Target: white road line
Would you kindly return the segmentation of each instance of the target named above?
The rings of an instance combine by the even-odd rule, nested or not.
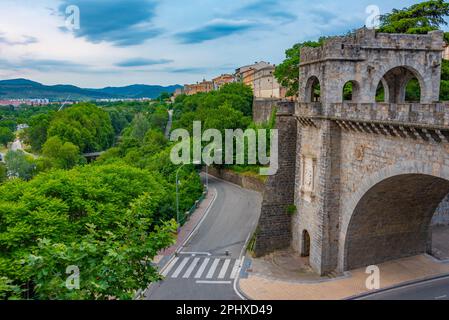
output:
[[[182,271],[183,269],[190,259],[191,258],[184,258],[181,263],[172,275],[171,277],[173,278],[177,278]]]
[[[220,259],[215,259],[206,277],[207,279],[211,279],[212,278],[219,263]]]
[[[195,258],[183,276],[183,278],[189,278],[192,273],[194,269],[198,263],[200,259],[201,258]]]
[[[201,278],[202,275],[207,265],[210,260],[210,258],[205,258],[202,264],[198,270],[194,278],[198,279]]]
[[[207,281],[197,280],[196,283],[199,284],[232,284],[232,281]]]
[[[230,276],[231,279],[235,279],[239,270],[240,260],[238,260],[240,259],[236,260]]]
[[[218,276],[218,279],[223,279],[225,276],[228,268],[231,261],[230,259],[226,259],[222,267]]]
[[[166,277],[171,270],[177,262],[180,259],[176,257],[176,258],[171,261],[170,263],[164,270],[161,274],[163,277]]]

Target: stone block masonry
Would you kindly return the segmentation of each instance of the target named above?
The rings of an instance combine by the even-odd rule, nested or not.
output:
[[[284,112],[278,112],[276,118],[276,127],[279,131],[279,169],[276,175],[269,177],[265,187],[265,191],[258,228],[256,234],[256,241],[254,249],[254,253],[258,256],[265,255],[275,250],[290,246],[291,240],[291,215],[288,211],[289,206],[294,205],[295,171],[296,154],[294,151],[296,148],[296,135],[291,133],[296,132],[297,126],[296,119],[292,113]]]

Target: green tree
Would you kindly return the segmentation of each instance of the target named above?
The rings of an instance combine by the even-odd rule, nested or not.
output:
[[[443,0],[433,0],[422,2],[403,9],[393,9],[392,12],[381,16],[380,19],[381,23],[379,31],[387,33],[398,33],[421,34],[425,34],[430,31],[439,29],[441,26],[448,25],[445,19],[449,14],[449,4]]]
[[[0,184],[6,181],[7,179],[7,168],[5,164],[0,162]]]
[[[173,210],[167,210],[167,204],[173,204],[172,186],[167,183],[162,175],[139,169],[120,163],[108,165],[90,165],[67,170],[54,170],[40,175],[27,183],[16,179],[0,185],[0,274],[7,279],[0,279],[0,295],[12,296],[15,286],[30,289],[26,294],[32,299],[108,299],[112,297],[119,299],[132,299],[136,291],[159,279],[157,271],[151,263],[152,258],[162,249],[173,243],[176,227]],[[65,287],[66,269],[70,265],[77,265],[82,273],[81,290],[69,290]]]
[[[16,151],[8,151],[5,157],[5,161],[8,171],[11,176],[19,178],[23,180],[29,180],[37,173],[35,160],[30,156],[26,155],[23,151],[20,150]]]
[[[136,139],[141,142],[144,138],[146,133],[151,127],[150,123],[147,118],[143,113],[138,113],[134,118],[132,123],[131,126],[130,135],[131,137]]]
[[[47,114],[42,114],[36,115],[30,118],[29,123],[28,122],[29,127],[24,130],[23,136],[24,142],[30,145],[33,151],[37,152],[41,151],[43,145],[47,139],[47,133],[51,120],[54,116],[54,112],[51,112]]]
[[[49,138],[43,147],[43,156],[50,159],[54,167],[62,169],[69,169],[73,167],[79,163],[80,159],[79,148],[70,142],[62,142],[58,135],[53,137]]]
[[[274,75],[280,84],[288,89],[287,96],[297,96],[299,88],[299,72],[300,56],[300,52],[303,47],[320,47],[326,38],[321,38],[317,41],[309,41],[301,43],[295,44],[291,49],[287,49],[285,53],[286,57],[284,61],[276,67]]]
[[[112,146],[114,139],[114,130],[111,123],[111,120],[107,112],[92,104],[86,103],[81,103],[57,113],[52,120],[48,129],[48,137],[57,136],[64,142],[70,142],[78,147],[82,153],[102,151]]]
[[[8,143],[13,141],[15,137],[14,133],[7,127],[0,127],[0,144],[4,145],[6,147]]]

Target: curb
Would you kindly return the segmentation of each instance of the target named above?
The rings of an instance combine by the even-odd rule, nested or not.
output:
[[[449,273],[445,273],[447,274],[441,274],[436,276],[432,276],[424,278],[417,280],[412,280],[404,282],[398,285],[391,286],[377,290],[375,290],[365,293],[358,295],[351,296],[343,299],[344,300],[356,300],[373,295],[381,293],[390,291],[396,289],[404,288],[413,285],[423,283],[430,281],[447,278],[449,278]]]
[[[213,198],[206,209],[205,208],[205,212],[201,218],[192,230],[185,240],[181,243],[179,247],[175,252],[171,254],[166,262],[157,272],[162,273],[179,252],[185,247],[185,245],[191,238],[208,215],[210,211],[211,208],[215,202],[217,198],[218,193],[215,189],[215,193]],[[146,293],[150,287],[156,283],[150,283],[148,287],[142,290],[137,294],[136,293],[136,298],[133,300],[141,300],[141,298],[145,296]]]

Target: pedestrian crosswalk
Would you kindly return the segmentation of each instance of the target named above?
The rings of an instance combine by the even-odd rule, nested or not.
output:
[[[166,278],[181,279],[194,279],[198,280],[202,279],[213,280],[230,280],[235,279],[238,273],[240,265],[240,260],[236,259],[226,258],[184,256],[176,257],[162,270],[161,275]]]

